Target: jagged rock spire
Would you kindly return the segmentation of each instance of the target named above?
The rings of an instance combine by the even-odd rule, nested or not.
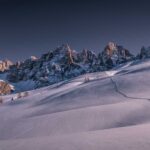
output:
[[[67,44],[66,46],[67,50],[68,60],[68,64],[74,64],[73,58],[73,54],[71,49],[69,45]]]
[[[4,59],[6,60],[0,61],[0,71],[3,72],[7,70],[9,70],[10,66],[14,65],[13,64],[10,60]]]
[[[106,46],[103,52],[102,53],[102,60],[106,66],[106,67],[110,69],[111,68],[116,65],[120,63],[122,63],[133,59],[133,55],[126,49],[122,46],[118,45],[117,44],[113,42],[109,42]]]
[[[117,47],[115,43],[113,42],[109,42],[105,48],[106,55],[107,54],[110,58],[113,54],[113,52],[117,50]]]

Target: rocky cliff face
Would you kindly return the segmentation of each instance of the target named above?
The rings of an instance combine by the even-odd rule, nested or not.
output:
[[[94,52],[88,50],[84,50],[80,53],[76,51],[71,49],[70,46],[66,45],[61,45],[63,46],[59,47],[54,50],[50,51],[47,53],[42,55],[41,58],[37,59],[29,59],[24,62],[20,62],[12,66],[11,67],[8,73],[7,77],[8,81],[12,82],[16,82],[30,80],[34,80],[36,83],[36,87],[46,86],[47,85],[51,84],[80,75],[87,72],[91,72],[99,70],[101,70],[100,66],[98,62],[98,58]]]
[[[0,95],[2,95],[9,94],[15,90],[13,86],[2,80],[0,80]]]
[[[67,44],[57,48],[47,53],[42,55],[40,58],[35,58],[37,57],[33,56],[29,59],[23,62],[17,62],[16,64],[12,65],[9,66],[9,70],[7,72],[7,79],[9,82],[16,83],[23,81],[31,80],[35,82],[35,88],[36,88],[49,85],[60,81],[72,78],[85,73],[92,72],[101,71],[110,69],[116,65],[133,59],[133,55],[126,49],[112,42],[110,42],[105,48],[102,52],[97,55],[92,51],[86,49],[82,50],[84,51],[78,52],[74,50],[68,45]]]
[[[5,72],[3,71],[9,70],[10,66],[14,65],[13,64],[10,60],[2,60],[4,61],[0,61],[0,72]]]
[[[102,53],[102,57],[101,55],[103,63],[106,67],[108,69],[110,69],[118,64],[127,62],[128,61],[133,60],[134,56],[126,49],[122,46],[116,44],[112,42],[109,42],[108,45],[107,45]]]

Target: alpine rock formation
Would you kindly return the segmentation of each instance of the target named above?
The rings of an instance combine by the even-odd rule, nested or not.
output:
[[[9,70],[10,66],[14,65],[13,64],[11,61],[6,59],[7,60],[4,60],[0,61],[0,72],[5,72],[3,71]]]
[[[109,42],[105,47],[103,51],[97,54],[92,51],[87,49],[83,49],[82,51],[78,51],[74,50],[67,44],[65,44],[59,47],[44,54],[39,58],[35,57],[36,56],[31,56],[31,58],[26,60],[23,62],[18,62],[14,64],[10,61],[1,61],[0,64],[0,70],[1,72],[0,77],[2,76],[4,81],[5,81],[13,85],[14,85],[15,89],[18,88],[19,90],[19,86],[24,84],[27,83],[29,88],[22,88],[21,91],[29,90],[50,85],[56,83],[76,77],[80,75],[93,72],[104,71],[111,69],[116,66],[123,63],[137,59],[145,58],[150,57],[150,50],[148,47],[147,49],[143,47],[138,57],[136,57],[128,50],[122,46],[118,45],[117,44],[113,42]],[[30,83],[30,87],[28,83]],[[16,92],[18,91],[17,89]]]

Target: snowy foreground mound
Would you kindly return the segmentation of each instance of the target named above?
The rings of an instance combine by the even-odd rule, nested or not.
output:
[[[11,98],[16,96],[14,95],[4,96],[4,103],[0,105],[0,150],[150,150],[150,92],[150,60],[146,60],[142,62],[131,62],[114,69],[114,70],[105,72],[95,73],[80,76],[74,79],[56,84],[40,89],[34,91],[30,91],[27,97],[22,98],[12,101]],[[87,82],[85,82],[85,76],[91,79]]]

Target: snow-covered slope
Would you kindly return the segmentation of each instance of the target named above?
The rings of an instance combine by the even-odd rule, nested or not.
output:
[[[0,107],[0,150],[34,150],[32,149],[41,150],[150,150],[150,96],[149,92],[150,82],[150,60],[134,61],[117,67],[110,71],[93,73],[84,75],[46,87],[28,92],[28,96],[11,101],[11,97],[16,97],[16,94],[4,96],[4,103]],[[89,81],[84,79],[89,79]]]

